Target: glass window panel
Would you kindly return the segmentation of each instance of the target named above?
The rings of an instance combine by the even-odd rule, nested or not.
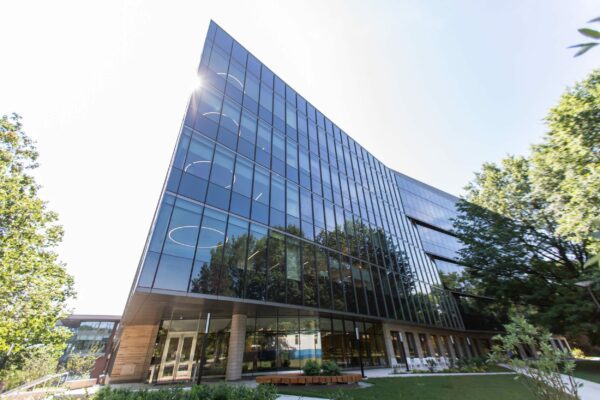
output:
[[[145,257],[142,271],[139,278],[137,285],[143,287],[151,287],[153,282],[160,255],[160,254],[154,252],[148,251]]]
[[[247,64],[246,63],[247,56],[247,52],[241,45],[234,41],[233,43],[232,56],[232,57],[243,65]]]
[[[196,252],[196,259],[203,261],[214,261],[215,263],[219,263],[226,229],[226,214],[212,209],[206,208],[203,216]]]
[[[237,133],[239,129],[240,121],[241,106],[234,102],[227,100],[226,99],[223,105],[223,109],[220,122],[220,126],[227,129],[232,132]]]
[[[294,142],[288,139],[287,143],[286,160],[287,165],[294,168],[298,169],[298,157],[297,153],[298,149],[298,145]]]
[[[341,275],[339,257],[337,253],[329,252],[329,263],[331,280],[332,284],[332,288],[334,304],[334,308],[339,311],[346,311],[342,280]]]
[[[213,47],[210,58],[209,63],[209,68],[213,71],[217,73],[226,73],[228,69],[229,60],[227,54],[221,50],[217,48]]]
[[[280,302],[285,303],[286,299],[285,292],[286,291],[285,284],[285,244],[283,235],[274,231],[270,231],[268,257],[268,289],[267,296],[269,301]]]
[[[251,299],[264,300],[265,296],[266,281],[267,241],[267,230],[259,225],[251,224],[250,229],[250,233],[248,243],[246,278],[246,292],[245,297]]]
[[[221,273],[219,295],[242,297],[243,277],[247,255],[246,255],[248,235],[248,222],[230,215],[228,223],[226,243],[224,247],[224,256],[223,265]]]
[[[184,172],[191,174],[203,179],[208,180],[214,151],[214,144],[208,141],[204,138],[198,135],[193,135],[185,163]]]
[[[271,183],[271,207],[284,212],[285,210],[285,183],[284,179],[274,174],[273,173]]]
[[[222,252],[225,239],[226,221],[227,215],[221,212],[207,208],[204,213],[198,242],[190,287],[190,291],[211,294],[217,294],[219,287],[219,278],[222,261]]]
[[[377,316],[378,315],[375,296],[374,292],[372,279],[371,276],[370,268],[367,264],[362,264],[364,268],[361,271],[362,278],[365,289],[367,301],[367,304],[369,308],[369,315]]]
[[[181,291],[187,291],[192,261],[191,259],[162,254],[154,283],[154,288]]]
[[[261,121],[259,121],[258,127],[257,144],[258,148],[268,153],[272,152],[271,151],[271,131],[268,125],[265,124]]]
[[[267,205],[269,204],[269,198],[270,192],[269,175],[268,171],[260,167],[256,167],[254,174],[254,181],[253,200],[260,203]]]
[[[285,160],[285,140],[283,136],[276,132],[273,132],[273,142],[272,153],[273,155],[281,160]]]
[[[310,165],[309,158],[307,150],[306,150],[301,147],[299,151],[299,166],[300,170],[305,172],[306,174],[310,173]]]
[[[304,282],[303,290],[304,294],[304,305],[312,307],[317,306],[317,280],[315,268],[315,246],[309,243],[303,242],[302,255],[302,266]]]
[[[241,194],[247,197],[251,197],[252,187],[253,163],[250,162],[242,157],[238,157],[236,161],[235,173],[233,183],[233,191],[237,193]]]
[[[229,69],[227,77],[228,87],[232,87],[241,92],[243,92],[244,88],[244,84],[243,83],[245,79],[245,68],[241,65],[236,62],[232,62],[229,67]]]
[[[316,252],[316,260],[318,279],[319,296],[320,308],[331,308],[331,293],[329,271],[327,263],[327,258],[326,254],[324,250],[319,248]]]
[[[275,96],[274,101],[274,115],[282,121],[285,121],[285,104],[284,100],[280,97],[279,96]]]
[[[313,203],[314,221],[315,225],[319,226],[320,227],[325,227],[325,220],[323,208],[323,202],[321,198],[316,196],[313,196]]]
[[[194,254],[202,210],[202,207],[194,203],[178,198],[176,202],[170,222],[166,241],[162,253],[192,259]]]
[[[210,181],[218,185],[227,189],[231,188],[233,175],[234,153],[217,146],[215,153],[211,174]]]
[[[341,272],[344,289],[345,296],[347,308],[348,312],[357,312],[356,301],[354,293],[353,280],[352,271],[350,261],[348,256],[342,256],[341,263]]]
[[[302,219],[310,221],[312,221],[312,204],[310,192],[308,190],[302,189],[300,194],[301,198],[301,213]]]
[[[259,84],[258,79],[256,79],[253,75],[249,74],[247,74],[246,79],[245,90],[245,94],[249,96],[252,99],[257,102],[259,101]]]
[[[364,286],[362,280],[361,271],[362,267],[360,262],[357,260],[353,260],[352,267],[352,276],[356,294],[357,302],[357,308],[359,313],[368,315],[368,309],[365,296],[364,290]]]
[[[189,144],[193,133],[189,128],[185,127],[182,130],[181,136],[177,146],[175,157],[173,162],[173,166],[179,169],[183,169],[185,165],[185,158],[189,148]]]
[[[212,120],[218,123],[219,121],[220,114],[223,97],[220,93],[214,90],[207,87],[203,91],[201,100],[198,106],[197,112],[199,116],[203,116]]]
[[[426,335],[422,333],[419,333],[419,339],[423,356],[423,357],[427,358],[432,356],[431,353]]]
[[[256,117],[247,111],[245,109],[242,114],[241,121],[240,136],[247,141],[252,144],[254,144],[256,140],[256,136],[257,122]]]
[[[272,111],[273,95],[272,89],[271,89],[267,86],[263,84],[261,85],[260,100],[260,106],[271,112]]]
[[[172,212],[174,203],[175,201],[175,197],[166,193],[161,204],[158,214],[150,243],[149,250],[159,253],[161,252],[166,234],[168,229],[169,220]]]
[[[420,356],[419,355],[417,351],[415,339],[413,333],[409,332],[406,332],[405,335],[406,337],[406,341],[408,349],[408,354],[410,358],[417,358]]]
[[[290,304],[302,305],[302,273],[300,263],[300,253],[299,240],[288,237],[286,239],[286,261],[287,293],[287,302]]]
[[[297,218],[299,218],[299,191],[297,186],[288,181],[287,184],[287,214]]]

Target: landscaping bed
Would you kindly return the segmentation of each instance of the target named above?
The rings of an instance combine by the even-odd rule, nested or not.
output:
[[[345,374],[334,376],[309,376],[302,374],[280,374],[278,375],[265,375],[256,377],[256,382],[260,384],[291,385],[327,384],[349,384],[356,383],[362,380],[361,374]]]

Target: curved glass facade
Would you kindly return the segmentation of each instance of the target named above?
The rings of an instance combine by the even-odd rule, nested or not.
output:
[[[204,85],[192,95],[171,165],[166,186],[144,258],[138,286],[180,292],[188,292],[289,304],[452,328],[463,328],[453,297],[443,288],[433,260],[425,254],[417,229],[407,217],[403,207],[395,172],[386,167],[287,85],[215,24],[211,24],[198,71]]]

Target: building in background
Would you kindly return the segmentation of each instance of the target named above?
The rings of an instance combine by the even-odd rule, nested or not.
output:
[[[72,331],[72,335],[68,343],[64,353],[60,360],[60,364],[65,364],[70,356],[74,354],[86,355],[91,354],[95,354],[97,359],[90,376],[93,378],[97,378],[106,372],[108,365],[112,348],[112,343],[121,317],[109,315],[82,315],[74,314],[63,320],[58,324],[68,328]]]
[[[200,375],[238,379],[244,374],[299,369],[307,359],[333,360],[343,367],[382,366],[424,367],[429,358],[444,366],[450,358],[483,356],[490,347],[489,337],[496,327],[494,322],[463,313],[463,304],[484,301],[453,285],[463,270],[455,261],[460,243],[450,234],[450,221],[457,198],[387,168],[218,26],[211,21],[198,72],[204,84],[191,96],[164,186],[121,323],[110,372],[110,380],[164,382],[194,380]]]

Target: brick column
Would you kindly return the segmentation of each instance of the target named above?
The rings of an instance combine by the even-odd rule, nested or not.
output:
[[[233,314],[231,321],[231,329],[229,343],[227,364],[226,371],[226,380],[231,381],[241,379],[242,372],[243,358],[245,346],[245,340],[247,316],[244,314]]]

